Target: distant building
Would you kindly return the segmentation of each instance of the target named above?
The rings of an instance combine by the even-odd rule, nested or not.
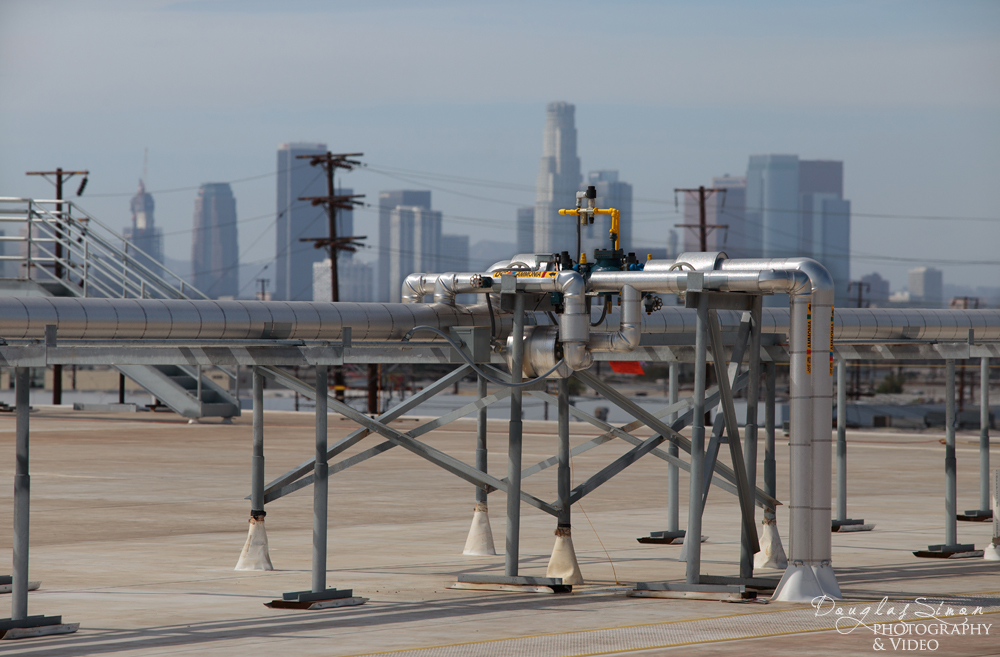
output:
[[[500,261],[509,261],[514,255],[521,253],[516,244],[491,240],[482,240],[474,243],[470,248],[470,271],[486,272],[491,266]]]
[[[598,208],[614,208],[620,210],[619,231],[619,245],[627,253],[633,250],[633,240],[632,185],[619,180],[619,172],[615,170],[590,171],[585,185],[595,185],[597,196],[595,200]],[[610,249],[610,239],[611,217],[607,215],[597,215],[594,224],[586,226],[585,250],[591,251],[595,248]]]
[[[469,272],[469,235],[457,235],[441,234],[440,249],[436,268],[431,270],[437,272]]]
[[[888,307],[890,296],[890,281],[883,279],[877,272],[861,277],[861,282],[868,285],[868,289],[863,293],[865,298],[870,302],[870,306],[882,308]],[[848,307],[857,307],[856,296],[858,291],[854,290],[850,295],[854,302],[848,301]]]
[[[390,245],[391,235],[391,214],[394,209],[401,206],[410,207],[418,207],[431,210],[431,191],[423,190],[391,190],[379,192],[378,260],[377,301],[382,302],[388,302],[393,296],[393,292],[389,274],[394,255]],[[399,290],[394,292],[398,299]]]
[[[706,203],[706,226],[721,226],[706,230],[707,251],[724,251],[731,258],[760,257],[759,230],[748,230],[745,219],[746,193],[746,178],[727,174],[713,179],[709,188],[722,189],[726,191],[707,194]],[[700,201],[698,192],[684,192],[684,224],[697,226],[700,222]],[[684,228],[684,252],[700,251],[700,230],[696,228]]]
[[[576,247],[576,218],[557,214],[559,209],[575,207],[576,195],[582,181],[580,162],[577,152],[577,133],[575,127],[575,105],[563,102],[554,102],[547,104],[542,156],[536,186],[536,199],[534,225],[534,253],[556,253],[566,250],[573,252]]]
[[[352,258],[340,258],[338,262],[338,297],[340,301],[349,302],[371,302],[374,297],[374,266]],[[329,258],[313,264],[313,301],[320,302],[328,302],[332,301],[331,278],[331,262]]]
[[[760,255],[767,258],[812,257],[825,266],[835,282],[835,305],[849,307],[848,288],[850,277],[850,202],[843,198],[843,163],[838,161],[800,160],[796,155],[758,155],[750,157],[746,181],[745,225],[749,250],[754,250],[756,235],[759,235]]]
[[[322,143],[284,143],[279,146],[277,153],[277,201],[275,278],[273,292],[274,300],[309,300],[313,299],[312,284],[312,265],[323,260],[327,254],[324,249],[315,249],[311,243],[301,242],[301,238],[326,236],[328,231],[324,206],[314,206],[308,201],[298,201],[300,197],[326,196],[327,192],[325,179],[319,168],[310,166],[308,160],[296,158],[300,155],[311,155],[327,153],[327,146]]]
[[[523,207],[517,209],[516,229],[517,239],[517,249],[518,253],[534,253],[534,229],[535,207]]]
[[[402,283],[406,276],[415,272],[433,272],[438,269],[441,249],[441,229],[442,213],[417,206],[399,206],[390,212],[390,226],[389,245],[392,256],[389,269],[390,302],[401,302]]]
[[[943,304],[943,272],[933,267],[920,267],[909,271],[908,279],[910,302],[921,307],[930,308],[941,308]]]
[[[192,238],[192,256],[193,286],[211,298],[228,297],[235,298],[239,291],[239,259],[236,202],[228,183],[204,183],[200,188],[195,201],[194,220],[194,230]]]
[[[140,180],[138,193],[130,200],[131,222],[123,231],[123,237],[143,252],[149,257],[145,257],[140,254],[135,254],[136,259],[151,270],[155,275],[162,273],[163,254],[162,233],[155,225],[154,213],[155,209],[155,204],[152,196],[145,191],[144,182]]]
[[[679,239],[677,231],[672,229],[668,231],[667,238],[667,257],[676,259],[680,252],[679,249]]]

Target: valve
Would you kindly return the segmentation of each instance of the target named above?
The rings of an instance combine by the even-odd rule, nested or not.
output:
[[[649,316],[652,312],[661,310],[662,306],[662,299],[658,296],[648,295],[643,298],[644,309]]]

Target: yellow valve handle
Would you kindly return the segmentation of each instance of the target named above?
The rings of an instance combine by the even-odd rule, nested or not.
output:
[[[619,233],[620,211],[614,208],[600,209],[595,208],[592,213],[597,214],[612,215],[612,226],[609,232],[614,243],[614,249],[619,250]],[[561,215],[570,215],[577,216],[581,214],[589,214],[590,211],[586,209],[559,209],[558,213]]]

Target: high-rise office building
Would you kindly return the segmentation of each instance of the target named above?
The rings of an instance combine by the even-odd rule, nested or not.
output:
[[[877,272],[861,277],[863,286],[861,291],[862,301],[867,300],[871,307],[878,307],[882,308],[887,307],[890,295],[890,285],[889,281],[884,279]],[[850,295],[852,301],[848,302],[850,307],[857,307],[857,300],[858,290],[854,289]]]
[[[155,274],[159,275],[162,271],[163,254],[162,233],[155,225],[154,215],[155,205],[153,198],[145,189],[144,182],[140,179],[138,193],[130,200],[131,222],[123,231],[123,237],[147,255],[148,259],[137,253],[134,257]]]
[[[322,143],[282,143],[277,150],[277,174],[276,266],[273,294],[274,300],[309,300],[313,299],[312,286],[312,265],[323,260],[327,254],[326,250],[313,248],[312,243],[299,241],[303,238],[327,236],[328,230],[325,206],[314,206],[308,201],[298,201],[300,197],[326,196],[327,192],[325,179],[321,167],[311,167],[308,160],[296,159],[300,155],[312,155],[326,153],[328,148]]]
[[[194,220],[194,231],[192,239],[192,261],[193,283],[195,288],[213,298],[234,297],[239,293],[239,259],[236,202],[228,183],[206,183],[201,185],[195,201]]]
[[[597,195],[595,201],[598,208],[614,208],[620,210],[619,229],[619,246],[627,253],[634,250],[632,235],[632,185],[619,180],[619,172],[615,170],[590,171],[585,185],[594,185]],[[586,226],[585,231],[584,250],[591,251],[595,248],[610,249],[610,239],[611,217],[607,215],[597,215],[593,224]]]
[[[941,308],[943,304],[943,272],[933,267],[919,267],[909,271],[908,278],[910,302],[916,306],[928,308]]]
[[[391,214],[394,209],[401,206],[410,207],[418,207],[430,210],[431,206],[431,192],[426,190],[392,190],[379,192],[378,272],[377,279],[378,292],[377,301],[382,302],[388,302],[394,296],[389,274],[394,255],[390,247],[391,235]],[[398,288],[395,292],[395,299],[399,296]]]
[[[576,195],[582,181],[580,162],[577,152],[577,134],[574,123],[575,105],[563,102],[555,102],[547,104],[542,156],[536,186],[536,200],[534,224],[534,253],[555,253],[565,250],[572,252],[576,250],[576,217],[558,215],[558,209],[575,207]]]
[[[415,272],[434,272],[440,264],[442,213],[417,206],[399,206],[390,212],[390,226],[389,245],[392,256],[389,269],[389,302],[401,302],[402,283],[406,276]]]
[[[534,228],[535,208],[533,207],[522,207],[517,209],[516,221],[517,253],[534,253]]]
[[[369,302],[373,300],[374,292],[374,268],[371,264],[363,262],[357,259],[341,257],[338,261],[338,297],[340,301],[349,302]],[[331,263],[329,258],[313,264],[313,301],[322,302],[328,302],[332,301],[331,278]]]
[[[850,280],[850,202],[843,198],[843,163],[838,161],[816,161],[800,160],[796,155],[759,155],[750,157],[747,174],[745,222],[747,235],[760,234],[760,256],[767,258],[784,258],[802,256],[814,258],[828,269],[835,283],[835,304],[849,306],[848,287]]]
[[[469,272],[469,236],[463,235],[442,234],[440,240],[439,254],[436,266],[432,271],[439,272]]]
[[[707,251],[724,251],[731,258],[755,258],[760,257],[759,231],[753,230],[748,231],[745,217],[746,195],[746,178],[728,175],[713,177],[709,188],[726,190],[722,192],[714,192],[706,195],[706,225],[717,227],[706,230]],[[695,225],[700,224],[700,200],[698,192],[684,192],[684,224]],[[684,251],[700,251],[700,230],[695,228],[684,228]]]

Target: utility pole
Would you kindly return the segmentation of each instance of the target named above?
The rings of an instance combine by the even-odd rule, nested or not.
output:
[[[865,282],[855,281],[851,281],[848,287],[848,296],[852,290],[857,289],[856,308],[867,308],[870,302],[864,299],[864,292],[870,292],[870,284]],[[860,383],[861,367],[864,363],[859,361],[856,365],[852,374],[853,388],[851,395],[856,400],[860,398],[861,394]]]
[[[979,309],[979,297],[962,296],[953,298],[949,305],[951,309],[970,309],[970,302],[972,309]],[[959,387],[958,412],[964,411],[965,391],[965,380],[967,361],[964,361],[959,370]],[[973,397],[973,390],[970,390],[970,398]]]
[[[677,192],[693,193],[697,192],[699,199],[699,224],[676,224],[677,227],[697,229],[699,232],[700,251],[704,252],[707,251],[707,236],[710,231],[720,228],[728,230],[728,224],[707,224],[707,211],[706,207],[707,199],[716,193],[721,193],[723,196],[723,204],[727,188],[708,188],[701,186],[697,188],[675,188],[675,203]]]
[[[257,300],[263,301],[267,300],[266,289],[269,284],[270,280],[265,278],[259,278],[255,280],[260,285],[260,290],[256,296]]]
[[[311,166],[322,166],[326,174],[327,186],[327,195],[318,197],[299,197],[299,201],[310,201],[313,206],[325,205],[328,213],[329,237],[299,238],[304,242],[313,242],[315,248],[326,248],[331,262],[331,301],[339,302],[339,285],[337,259],[339,251],[354,252],[366,236],[348,236],[338,237],[336,227],[336,209],[348,210],[363,203],[355,199],[363,198],[364,194],[340,195],[335,194],[334,177],[335,170],[339,168],[350,170],[362,163],[352,158],[363,156],[363,153],[353,153],[335,154],[328,152],[324,154],[310,155],[299,155],[296,159],[309,159]],[[334,367],[334,384],[336,400],[343,402],[345,398],[345,385],[342,367]]]
[[[76,195],[81,196],[88,182],[89,171],[85,170],[77,171],[69,171],[58,168],[54,171],[28,171],[25,175],[37,175],[51,181],[47,176],[55,176],[54,184],[56,188],[56,199],[55,212],[57,216],[54,252],[54,263],[53,272],[56,279],[63,278],[64,269],[62,263],[63,254],[62,243],[63,236],[61,228],[63,204],[59,201],[63,201],[63,183],[76,175],[83,176]],[[53,399],[52,403],[56,405],[61,404],[62,392],[62,365],[53,365]],[[26,276],[30,277],[30,272],[26,272]]]

